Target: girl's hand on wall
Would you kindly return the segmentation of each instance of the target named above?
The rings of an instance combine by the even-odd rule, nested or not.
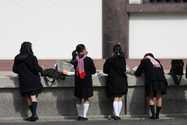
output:
[[[43,65],[41,66],[44,71],[44,66]]]
[[[68,75],[68,71],[64,69],[63,72],[63,74]]]

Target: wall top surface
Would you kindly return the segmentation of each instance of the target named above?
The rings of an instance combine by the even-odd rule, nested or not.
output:
[[[70,76],[72,77],[67,76],[65,80],[59,80],[57,81],[53,84],[46,82],[41,76],[41,81],[44,87],[44,88],[51,87],[74,87],[74,77]],[[0,88],[18,88],[19,86],[18,78],[16,77],[10,77],[4,76],[0,76]],[[131,87],[139,86],[143,87],[144,85],[144,78],[142,77],[128,76],[128,86]],[[106,77],[104,76],[94,76],[92,77],[93,81],[93,87],[104,87],[106,84]],[[165,75],[166,78],[168,82],[168,86],[175,86],[175,84],[172,77],[169,75]],[[185,86],[187,85],[187,81],[184,75],[183,76],[179,86]]]

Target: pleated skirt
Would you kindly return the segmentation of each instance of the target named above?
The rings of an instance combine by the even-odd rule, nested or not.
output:
[[[74,92],[74,96],[78,98],[88,98],[93,96],[93,88],[91,87],[75,87]]]
[[[126,92],[122,92],[124,93],[107,93],[107,97],[113,98],[116,97],[121,97],[126,94],[128,93]]]
[[[154,81],[147,86],[146,86],[145,90],[146,94],[146,96],[149,96],[149,93],[154,92],[154,97],[156,97],[156,90],[162,90],[162,95],[167,94],[167,89],[166,91],[167,85],[167,83],[161,80],[157,80],[159,81]]]
[[[37,95],[41,93],[41,89],[37,90],[35,90],[27,92],[23,92],[21,93],[21,97],[25,97],[33,95]]]

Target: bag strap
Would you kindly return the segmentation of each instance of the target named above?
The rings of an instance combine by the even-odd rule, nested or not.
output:
[[[180,75],[179,80],[176,74],[172,73],[171,74],[176,85],[179,85],[180,81],[181,81],[182,75]]]
[[[64,80],[65,79],[65,75],[63,73],[60,77],[60,79]]]
[[[54,77],[52,81],[51,81],[45,76],[43,76],[45,80],[51,83],[54,83],[55,82],[55,78]]]
[[[52,83],[54,83],[57,78],[53,78],[53,80],[51,81],[46,77],[48,76],[43,76],[46,81]],[[62,72],[59,78],[63,80],[65,79],[65,76]]]
[[[187,80],[187,63],[186,65],[186,74],[185,75]]]

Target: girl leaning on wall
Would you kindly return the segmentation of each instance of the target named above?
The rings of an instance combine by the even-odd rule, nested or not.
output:
[[[162,103],[162,95],[166,94],[167,93],[166,89],[167,85],[167,81],[164,74],[163,68],[159,60],[155,59],[153,54],[149,53],[147,53],[141,61],[141,62],[137,69],[135,73],[136,76],[141,76],[143,71],[144,74],[145,72],[145,87],[146,95],[148,96],[149,100],[149,105],[152,115],[150,118],[151,119],[159,119],[159,114],[161,109]],[[156,115],[155,112],[155,106],[153,98],[156,97],[157,102],[156,104],[157,106],[156,111]]]
[[[120,113],[122,108],[122,96],[126,94],[127,94],[128,88],[127,77],[125,73],[126,69],[126,61],[124,55],[124,54],[121,49],[121,46],[118,44],[117,44],[113,47],[112,54],[113,54],[112,57],[108,58],[104,64],[103,68],[103,72],[109,75],[107,76],[106,81],[106,85],[105,89],[107,93],[107,97],[113,98],[113,107],[115,115],[114,117],[113,115],[114,120],[119,120],[121,119],[119,116]]]
[[[33,121],[39,120],[38,119],[38,117],[36,113],[37,105],[37,96],[40,92],[41,94],[41,90],[43,87],[40,80],[39,71],[40,73],[43,71],[43,67],[41,67],[39,66],[37,58],[33,54],[32,48],[32,44],[29,42],[23,42],[21,45],[20,53],[14,58],[13,72],[18,74],[19,84],[20,91],[21,93],[21,97],[25,97],[25,98],[30,109],[32,113],[32,116],[24,120]]]
[[[74,96],[77,97],[77,101],[76,106],[78,114],[78,120],[80,120],[85,121],[89,119],[85,117],[87,116],[86,115],[89,107],[89,98],[93,96],[92,79],[92,73],[93,75],[96,71],[96,69],[92,59],[86,55],[88,54],[88,53],[85,46],[82,44],[80,44],[76,46],[76,50],[74,50],[72,54],[73,56],[73,60],[72,58],[71,62],[74,66],[75,70],[75,83]],[[84,99],[83,110],[83,116],[81,112],[82,105],[82,99]]]

